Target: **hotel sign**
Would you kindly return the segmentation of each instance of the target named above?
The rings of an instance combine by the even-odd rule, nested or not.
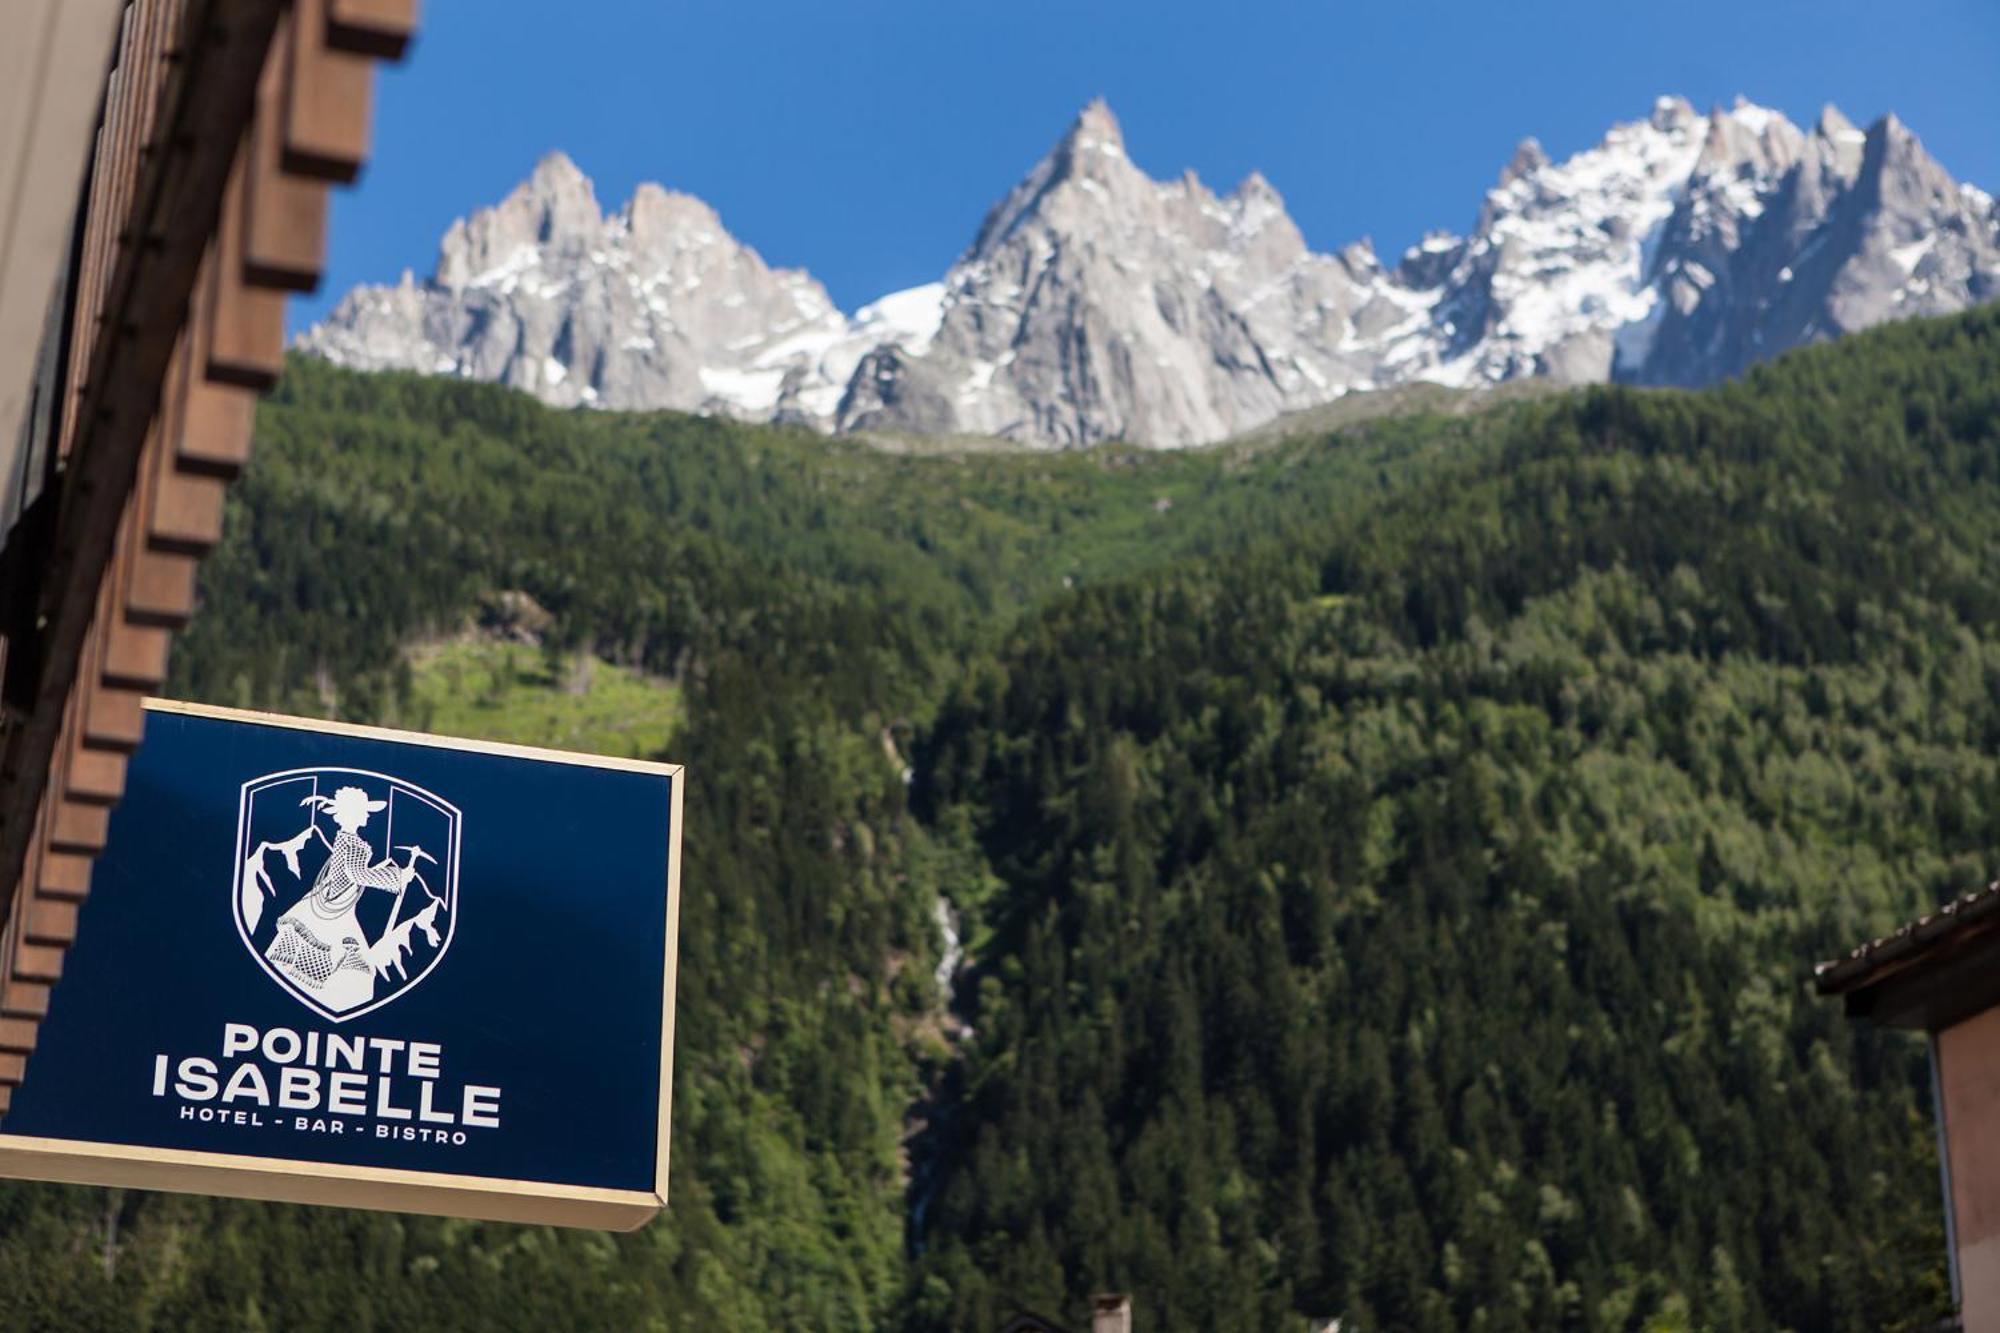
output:
[[[0,1126],[0,1175],[589,1226],[637,1227],[666,1199],[682,773],[680,768],[173,704],[154,704],[24,1082]]]

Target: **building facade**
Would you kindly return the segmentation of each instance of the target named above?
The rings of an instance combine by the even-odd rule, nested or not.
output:
[[[328,189],[355,179],[367,150],[374,62],[402,54],[415,22],[415,0],[23,0],[8,13],[9,39],[0,49],[0,385],[0,917],[0,1114],[32,1067],[32,1051],[133,751],[143,737],[142,701],[164,684],[172,635],[194,613],[197,562],[220,539],[226,487],[248,460],[256,400],[282,369],[285,296],[315,286],[323,261]]]

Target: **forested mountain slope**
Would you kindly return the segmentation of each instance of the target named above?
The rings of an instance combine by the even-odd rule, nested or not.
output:
[[[1005,1292],[1076,1302],[1093,1284],[1134,1288],[1171,1327],[1257,1329],[1299,1310],[1392,1328],[1624,1327],[1649,1316],[1700,1327],[1890,1328],[1922,1309],[1940,1252],[1916,1044],[1860,1033],[1801,989],[1803,968],[1879,923],[1988,878],[2000,838],[1994,526],[2000,365],[1991,315],[1786,360],[1743,386],[1697,397],[1595,391],[1519,418],[1473,471],[1398,496],[1319,537],[1076,595],[1033,617],[953,691],[918,764],[927,819],[973,826],[1005,888],[990,900],[965,1104],[954,1124],[919,1297],[964,1323],[991,1322]]]
[[[1942,1243],[1920,1044],[1855,1028],[1802,988],[1810,961],[1990,873],[2000,834],[2000,314],[1885,329],[1794,356],[1706,394],[1598,389],[1463,418],[1403,417],[1255,450],[917,458],[695,418],[555,412],[491,386],[291,368],[176,666],[179,694],[426,726],[438,694],[418,645],[477,633],[521,592],[550,614],[540,650],[553,668],[583,652],[678,691],[673,757],[690,765],[672,1209],[647,1232],[625,1237],[19,1185],[0,1190],[0,1324],[109,1327],[997,1327],[1014,1302],[1073,1318],[1090,1290],[1132,1289],[1146,1328],[1284,1328],[1339,1314],[1346,1328],[1879,1328],[1913,1323],[1942,1300]],[[933,911],[941,893],[963,913],[971,952],[956,988],[969,1035],[946,1036]]]

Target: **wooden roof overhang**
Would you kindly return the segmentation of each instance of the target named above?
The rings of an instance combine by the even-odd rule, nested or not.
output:
[[[1817,965],[1814,982],[1821,995],[1842,997],[1848,1015],[1867,1018],[1881,1026],[1938,1031],[2000,1002],[2000,881],[1981,890],[1968,893],[1878,939],[1861,944],[1844,957]]]
[[[11,534],[0,568],[0,625],[6,659],[0,713],[0,979],[0,1114],[23,1079],[124,780],[127,758],[141,741],[143,699],[164,684],[170,638],[194,613],[196,563],[220,538],[226,487],[248,459],[255,403],[282,368],[285,294],[314,288],[323,262],[327,187],[356,177],[367,148],[373,61],[401,55],[415,23],[415,0],[128,0],[104,94],[75,239],[46,422],[44,490]]]

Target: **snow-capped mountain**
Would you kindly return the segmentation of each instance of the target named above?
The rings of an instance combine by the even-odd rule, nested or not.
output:
[[[408,273],[396,287],[360,287],[345,297],[332,317],[303,337],[300,344],[338,363],[369,369],[410,369],[506,383],[555,404],[718,411],[759,419],[791,414],[819,424],[830,420],[848,379],[865,351],[886,339],[919,347],[936,321],[936,291],[928,287],[886,298],[849,319],[838,310],[818,282],[802,271],[771,268],[726,231],[712,209],[697,198],[642,184],[623,208],[607,217],[599,207],[590,182],[566,156],[551,153],[502,203],[454,224],[443,239],[433,277],[419,284]]]
[[[989,213],[969,250],[945,276],[939,328],[923,354],[891,343],[868,354],[840,406],[836,427],[975,432],[1064,445],[1117,437],[1170,446],[1210,440],[1374,382],[1380,343],[1424,324],[1423,302],[1392,283],[1365,245],[1331,256],[1311,253],[1270,183],[1254,174],[1229,194],[1218,197],[1190,174],[1168,183],[1151,180],[1127,159],[1116,120],[1100,102],[1086,109],[1054,151]]]
[[[2000,295],[2000,208],[1980,190],[1954,182],[1893,116],[1861,132],[1830,107],[1810,131],[1747,101],[1703,115],[1682,99],[1661,98],[1648,119],[1615,126],[1598,145],[1557,163],[1527,139],[1486,194],[1469,235],[1432,234],[1387,268],[1364,241],[1330,255],[1310,251],[1275,189],[1258,174],[1220,196],[1192,176],[1156,182],[1131,163],[1116,119],[1100,101],[1086,108],[1052,151],[990,211],[969,248],[940,281],[887,296],[846,316],[806,272],[769,268],[699,200],[647,185],[608,217],[573,163],[552,154],[506,200],[451,227],[430,280],[355,289],[300,346],[350,367],[411,369],[504,382],[561,405],[698,410],[847,431],[975,432],[1059,447],[1118,437],[1164,448],[1213,441],[1354,390],[1421,380],[1471,386],[1521,377],[1695,385],[1725,377],[1782,349],[1902,316],[1953,311]]]
[[[1949,313],[2000,295],[2000,209],[1980,189],[1955,182],[1893,115],[1862,132],[1829,106],[1811,132],[1803,133],[1781,117],[1758,118],[1747,108],[1710,128],[1687,187],[1678,199],[1649,278],[1661,297],[1651,320],[1630,330],[1615,370],[1619,379],[1656,384],[1699,384],[1732,374],[1785,348],[1846,333],[1892,318]]]

